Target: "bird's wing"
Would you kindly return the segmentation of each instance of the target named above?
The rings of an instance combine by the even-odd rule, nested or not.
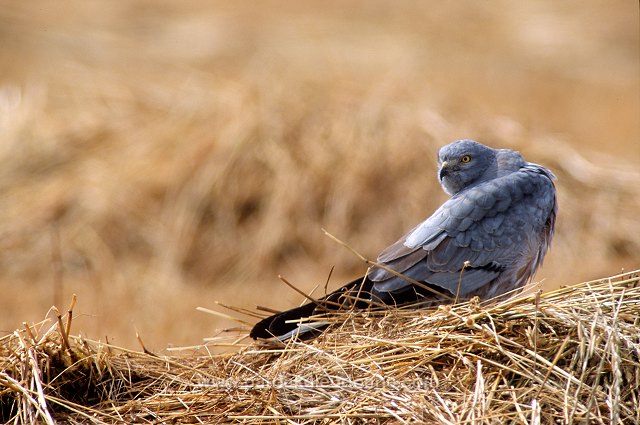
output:
[[[434,214],[380,254],[378,262],[412,279],[433,284],[446,289],[453,294],[464,295],[490,282],[498,276],[503,269],[519,261],[521,256],[538,252],[545,227],[551,216],[555,217],[555,190],[549,174],[544,168],[537,166],[527,166],[518,171],[475,186],[456,194],[442,205]],[[374,282],[376,291],[391,292],[408,287],[411,283],[379,267],[371,270],[368,276]],[[461,271],[467,260],[471,265],[463,271],[460,281]]]

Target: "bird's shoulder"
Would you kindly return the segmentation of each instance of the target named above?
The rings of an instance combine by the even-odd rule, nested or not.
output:
[[[404,237],[403,244],[410,249],[421,247],[428,250],[432,249],[441,241],[444,235],[455,237],[461,232],[465,232],[481,220],[492,218],[491,222],[501,223],[501,216],[516,205],[527,206],[531,204],[530,208],[547,209],[546,205],[552,206],[555,201],[555,191],[552,180],[554,176],[549,170],[536,164],[528,163],[523,163],[518,169],[498,176],[466,189],[454,195],[441,205],[433,214]]]

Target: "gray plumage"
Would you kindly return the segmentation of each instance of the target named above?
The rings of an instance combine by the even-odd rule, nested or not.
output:
[[[524,286],[540,266],[553,236],[557,207],[553,174],[542,166],[525,161],[517,151],[502,149],[493,149],[471,140],[460,140],[440,149],[438,177],[444,190],[452,196],[434,214],[380,254],[378,262],[412,279],[434,285],[462,299],[477,295],[483,298],[490,298]],[[373,282],[373,292],[379,296],[400,291],[410,286],[410,282],[381,268],[375,268],[367,275]],[[470,265],[462,269],[467,260]]]
[[[485,299],[519,292],[541,265],[554,233],[557,206],[553,172],[539,165],[526,162],[518,152],[505,149],[493,149],[471,140],[460,140],[440,148],[438,159],[438,178],[442,187],[451,197],[428,218],[395,243],[382,251],[377,260],[384,268],[373,267],[364,278],[357,279],[325,297],[318,304],[312,303],[263,319],[250,331],[253,338],[277,337],[282,340],[297,335],[313,336],[326,327],[326,323],[295,324],[296,320],[347,304],[363,307],[363,299],[385,304],[416,303],[423,306],[468,299],[475,296]]]

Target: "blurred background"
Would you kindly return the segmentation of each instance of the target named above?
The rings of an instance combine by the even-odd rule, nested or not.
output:
[[[560,209],[556,237],[544,266],[535,278],[547,289],[640,268],[640,51],[638,2],[624,0],[493,2],[335,1],[136,1],[0,2],[0,335],[43,318],[53,303],[65,312],[73,293],[79,294],[72,331],[138,350],[136,331],[151,350],[197,343],[236,323],[196,311],[197,306],[216,308],[215,301],[250,309],[262,304],[279,310],[297,305],[303,298],[277,280],[280,273],[303,290],[321,292],[333,266],[329,290],[364,273],[366,265],[322,233],[323,227],[370,259],[428,215],[446,198],[435,178],[437,148],[459,138],[472,138],[495,147],[519,149],[528,160],[543,164],[557,173]]]

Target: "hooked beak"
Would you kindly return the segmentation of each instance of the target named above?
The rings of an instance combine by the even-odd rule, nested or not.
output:
[[[439,180],[442,181],[450,172],[450,165],[447,161],[443,161],[440,166],[439,175]]]

